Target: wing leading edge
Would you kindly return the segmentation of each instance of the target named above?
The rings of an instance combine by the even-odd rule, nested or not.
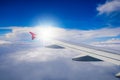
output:
[[[67,43],[62,41],[54,40],[53,42],[59,45],[72,50],[75,51],[79,52],[83,55],[80,55],[76,57],[75,57],[71,60],[80,61],[101,61],[101,60],[113,63],[120,66],[120,55],[119,54],[115,54],[111,52],[105,51],[103,50],[93,49],[89,47],[75,45]],[[119,78],[120,78],[120,72],[115,75],[115,76]]]
[[[71,44],[61,41],[54,40],[55,43],[59,45],[70,49],[81,53],[83,55],[84,53],[84,58],[86,55],[86,57],[89,56],[92,58],[96,58],[104,61],[110,62],[115,64],[120,65],[120,55],[119,54],[115,54],[111,52],[104,51],[90,48],[84,46],[80,46]],[[76,58],[83,58],[83,56],[79,55],[79,56],[73,58],[74,61]],[[86,59],[88,59],[87,57]]]

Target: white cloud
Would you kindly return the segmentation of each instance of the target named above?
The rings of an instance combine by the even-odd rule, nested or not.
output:
[[[53,35],[55,35],[55,36],[54,38],[66,40],[77,42],[80,41],[78,42],[83,41],[90,41],[88,40],[97,38],[110,37],[115,37],[120,35],[120,27],[116,28],[105,28],[94,30],[72,30],[61,28],[56,27],[52,29],[54,30],[52,31],[55,31]],[[23,27],[25,28],[20,27],[18,28],[13,28],[11,33],[8,33],[5,35],[7,40],[19,41],[30,40],[31,38],[31,34],[30,36],[29,31],[35,32],[36,34],[39,33],[40,28],[38,27]],[[40,35],[41,37],[41,34]]]
[[[103,80],[113,80],[117,79],[113,76],[116,72],[117,73],[119,69],[120,68],[115,65],[108,63],[106,65],[106,62],[97,62],[100,64],[95,64],[95,62],[92,63],[88,62],[79,62],[73,61],[70,59],[76,55],[81,54],[69,50],[67,49],[57,50],[59,49],[52,49],[36,47],[27,48],[23,47],[24,45],[10,45],[6,46],[7,45],[0,47],[0,60],[1,61],[0,66],[0,79],[3,80],[11,80],[9,79],[16,80],[82,80],[80,79],[87,80],[94,80],[98,79]],[[9,53],[4,52],[3,50],[9,51],[7,52]],[[26,45],[28,47],[30,46],[28,45]],[[114,74],[112,74],[110,73],[114,73]],[[1,56],[2,55],[3,53],[3,56]]]
[[[10,53],[9,58],[14,59],[14,61],[21,62],[45,62],[52,61],[58,59],[67,58],[71,58],[76,55],[78,55],[78,53],[74,53],[73,55],[73,51],[69,50],[71,51],[69,51],[65,49],[61,49],[47,48],[44,47],[40,48],[36,47],[38,48],[31,48],[27,50],[23,51],[20,51],[14,54],[15,55],[11,54]],[[70,53],[68,54],[64,53],[66,52]]]
[[[116,38],[112,38],[112,39],[106,41],[106,43],[120,43],[120,39]]]
[[[97,42],[92,42],[97,45],[98,43],[98,45],[101,44],[115,44],[119,45],[120,43],[120,39],[116,38],[113,38],[105,41]]]
[[[118,38],[111,38],[113,39],[109,39],[105,41],[97,42],[92,42],[91,45],[99,47],[101,47],[102,50],[110,51],[115,53],[119,54],[120,50],[120,39]]]
[[[120,11],[120,0],[109,0],[111,1],[106,1],[106,3],[98,6],[97,9],[98,12],[99,10],[99,15],[103,14],[106,13],[104,14],[109,14],[113,12],[117,12]]]
[[[11,45],[4,45],[0,46],[0,62],[1,60],[0,67],[0,79],[3,80],[10,80],[8,79],[17,80],[62,80],[81,80],[79,79],[88,80],[94,80],[98,79],[103,80],[112,80],[117,79],[113,76],[115,75],[110,73],[110,72],[115,73],[117,73],[119,69],[120,68],[110,63],[103,62],[99,62],[99,64],[95,64],[94,61],[92,64],[88,62],[84,63],[85,62],[78,62],[72,61],[72,57],[78,56],[79,53],[66,49],[56,49],[41,47],[39,44],[38,46],[31,44],[33,45],[21,44],[23,45],[17,44],[9,44]],[[71,41],[78,42],[95,38],[104,37],[112,37],[120,35],[120,28],[105,28],[97,30],[71,30],[60,28],[55,28],[56,34],[59,36],[56,38],[59,38]],[[10,40],[14,43],[18,40],[19,41],[29,40],[31,39],[31,35],[27,32],[32,31],[36,33],[40,33],[39,32],[38,28],[34,27],[23,27],[25,28],[20,27],[18,28],[12,28],[12,32],[5,35],[6,39]],[[111,41],[114,41],[118,39],[115,39]],[[97,69],[97,73],[96,71]],[[92,75],[91,73],[92,71]]]
[[[115,43],[117,42],[119,43],[119,39],[111,39],[107,41],[99,42],[96,41],[96,39],[100,38],[100,39],[108,37],[116,37],[120,35],[120,27],[114,28],[105,28],[94,30],[73,30],[67,29],[56,27],[54,27],[53,30],[56,36],[55,38],[68,41],[71,42],[79,44],[80,43],[92,44],[93,45],[103,47],[103,46],[106,47],[110,47],[110,46],[117,49],[119,48],[120,44],[119,44]],[[19,44],[23,45],[21,44],[25,45],[23,44],[37,46],[44,46],[52,44],[50,43],[45,42],[47,41],[42,42],[44,41],[41,42],[40,40],[33,40],[32,42],[31,38],[31,34],[30,36],[29,31],[36,32],[34,33],[39,34],[40,28],[41,27],[14,27],[16,28],[12,27],[12,31],[11,33],[7,33],[5,36],[5,40],[2,38],[3,41],[1,41],[1,44],[6,43]],[[10,42],[5,42],[8,41]],[[41,34],[40,35],[41,37]]]
[[[0,44],[10,44],[11,42],[10,41],[0,40]]]

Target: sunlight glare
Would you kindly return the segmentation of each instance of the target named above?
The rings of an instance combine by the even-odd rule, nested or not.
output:
[[[37,37],[42,40],[44,41],[48,41],[56,37],[56,31],[54,27],[48,26],[43,26],[39,28],[38,31],[38,36]]]

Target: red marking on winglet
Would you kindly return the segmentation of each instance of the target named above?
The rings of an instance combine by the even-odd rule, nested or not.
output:
[[[36,38],[36,34],[32,32],[28,32],[31,34],[32,38],[32,40]]]

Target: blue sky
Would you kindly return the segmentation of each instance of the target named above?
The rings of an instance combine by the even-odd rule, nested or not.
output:
[[[43,17],[45,20],[46,16],[48,18],[55,18],[61,27],[72,29],[81,29],[86,30],[93,29],[97,29],[105,27],[109,25],[113,25],[110,27],[118,27],[120,24],[118,21],[117,16],[118,17],[120,17],[119,15],[114,16],[116,20],[112,21],[111,22],[109,16],[102,15],[98,15],[99,11],[98,11],[95,9],[99,6],[97,5],[103,4],[107,1],[105,0],[90,0],[92,1],[86,0],[0,0],[0,27],[18,26],[36,26],[34,25],[39,23],[37,23],[38,21],[36,20],[41,20]]]

